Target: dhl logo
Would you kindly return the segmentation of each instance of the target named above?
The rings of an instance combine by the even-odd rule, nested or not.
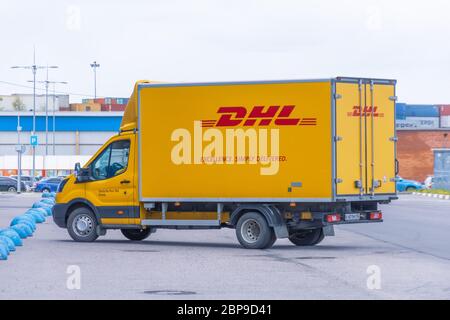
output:
[[[285,105],[283,106],[270,106],[266,108],[265,106],[256,106],[252,108],[250,112],[248,112],[247,108],[240,106],[236,106],[220,107],[217,112],[217,113],[221,115],[218,120],[202,120],[202,127],[234,127],[243,125],[244,127],[259,126],[268,126],[272,124],[279,126],[317,126],[317,118],[295,118],[291,117],[295,107],[294,105]]]
[[[379,113],[378,111],[378,107],[376,106],[372,107],[370,106],[366,106],[363,108],[359,106],[354,106],[352,112],[348,112],[348,114],[347,115],[351,117],[369,116],[378,117],[384,117],[384,113]]]

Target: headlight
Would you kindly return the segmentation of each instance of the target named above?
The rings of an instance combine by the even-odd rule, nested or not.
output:
[[[57,193],[58,191],[58,193],[63,191],[64,186],[65,186],[69,179],[64,179],[58,186]]]

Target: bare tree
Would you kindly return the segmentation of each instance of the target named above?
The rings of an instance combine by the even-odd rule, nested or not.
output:
[[[15,111],[24,111],[26,106],[25,105],[20,98],[21,97],[16,97],[14,101],[13,100],[12,105]]]

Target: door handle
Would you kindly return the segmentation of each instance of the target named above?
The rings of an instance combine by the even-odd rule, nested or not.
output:
[[[123,180],[119,183],[124,184],[128,184],[131,182],[128,180]]]

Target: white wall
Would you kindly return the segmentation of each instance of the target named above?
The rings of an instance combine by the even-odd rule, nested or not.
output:
[[[93,155],[111,136],[118,134],[115,132],[79,132],[78,139],[79,148],[76,147],[77,136],[76,132],[62,132],[60,131],[55,133],[55,155]],[[0,156],[5,155],[16,155],[15,147],[17,143],[17,132],[5,132],[0,131]],[[36,148],[36,155],[45,155],[45,132],[37,132],[39,144]],[[26,150],[25,155],[31,155],[31,147],[29,146],[30,136],[30,132],[21,132],[21,143],[26,145]],[[53,133],[49,131],[48,138],[48,150],[49,154],[53,154]]]
[[[83,166],[92,156],[46,156],[48,157],[40,156],[36,156],[35,166],[36,170],[73,170],[75,163],[79,162]],[[0,170],[18,169],[17,163],[18,161],[17,156],[0,156]],[[22,156],[22,170],[32,170],[32,156]]]

